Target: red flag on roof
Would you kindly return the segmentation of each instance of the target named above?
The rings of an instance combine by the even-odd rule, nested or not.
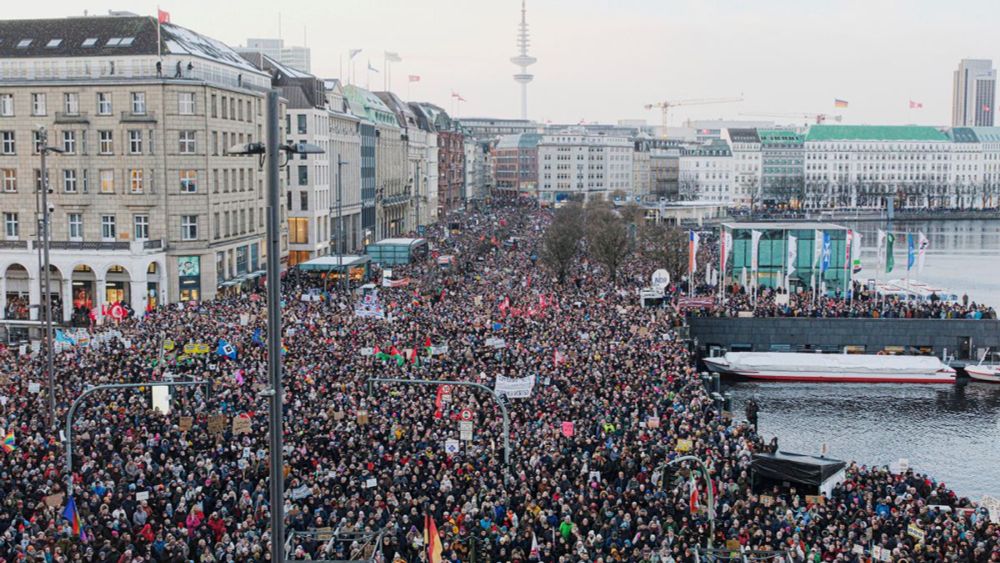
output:
[[[161,23],[170,23],[170,16],[169,12],[158,9],[157,8],[158,22]]]

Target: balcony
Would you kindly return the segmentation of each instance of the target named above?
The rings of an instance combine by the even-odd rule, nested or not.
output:
[[[161,238],[151,240],[129,241],[80,241],[66,240],[50,242],[50,249],[56,251],[125,251],[135,255],[147,254],[161,252],[165,249],[165,243]],[[26,248],[35,252],[39,246],[36,240],[31,240],[30,245],[25,241],[0,241],[0,249],[4,248],[3,243],[20,242],[21,246],[12,248]]]
[[[90,120],[86,112],[67,113],[65,112],[56,112],[55,117],[55,124],[89,124]]]
[[[127,241],[50,241],[50,248],[54,250],[128,250],[131,244]]]
[[[10,240],[0,240],[0,249],[28,249],[28,241]]]
[[[126,123],[156,123],[157,121],[155,112],[150,111],[142,114],[138,114],[127,111],[123,111],[121,114],[121,122]]]

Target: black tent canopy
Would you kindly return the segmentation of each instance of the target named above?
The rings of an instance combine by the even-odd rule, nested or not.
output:
[[[782,482],[785,481],[819,487],[828,479],[846,467],[846,462],[839,460],[779,451],[774,453],[762,453],[754,454],[751,464],[752,475],[756,479],[764,479]]]

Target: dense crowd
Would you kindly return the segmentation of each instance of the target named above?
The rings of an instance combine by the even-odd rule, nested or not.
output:
[[[446,269],[433,260],[393,268],[393,277],[410,283],[378,291],[385,319],[356,316],[357,292],[346,294],[323,281],[292,271],[283,280],[286,511],[289,530],[336,529],[345,532],[383,531],[382,561],[425,562],[424,516],[431,515],[441,535],[444,561],[694,562],[698,546],[736,541],[742,549],[780,551],[785,561],[862,561],[853,546],[886,548],[894,561],[1000,561],[1000,531],[982,512],[927,476],[850,464],[845,482],[821,501],[789,488],[753,492],[748,471],[752,454],[767,448],[751,426],[719,410],[701,384],[686,345],[674,333],[681,320],[672,309],[641,310],[634,295],[654,269],[635,258],[624,270],[635,274],[613,286],[583,251],[568,283],[560,285],[536,258],[549,217],[546,211],[512,205],[460,217],[461,233],[430,229],[434,253],[456,257]],[[56,358],[60,421],[71,401],[90,385],[190,377],[209,379],[213,386],[175,391],[169,415],[151,409],[149,392],[123,391],[94,395],[76,412],[73,478],[81,527],[77,534],[65,516],[64,438],[47,427],[42,356],[19,357],[13,348],[0,351],[3,427],[16,437],[16,448],[0,457],[0,557],[7,561],[197,562],[214,561],[260,562],[269,560],[266,370],[264,296],[255,292],[209,302],[170,306],[93,330],[114,336],[68,347]],[[370,395],[365,381],[378,376],[472,381],[492,387],[495,376],[536,379],[529,398],[510,398],[512,462],[504,466],[501,416],[490,395],[463,388],[376,385]],[[658,484],[653,472],[690,440],[690,452],[711,466],[712,484],[689,479],[686,465],[666,472]],[[347,559],[346,544],[293,540],[293,559]],[[459,437],[458,414],[472,413],[473,437],[446,452]],[[715,491],[715,537],[709,538],[705,488]],[[221,338],[235,348],[235,359],[214,352]],[[208,343],[211,353],[185,352],[185,344]],[[913,523],[926,533],[922,543],[906,532]],[[250,421],[247,433],[232,423],[241,417]]]
[[[759,287],[755,293],[752,287],[742,286],[737,283],[725,288],[724,296],[719,296],[712,305],[696,309],[689,309],[689,315],[735,317],[741,312],[752,312],[755,317],[847,317],[945,319],[997,319],[997,314],[993,307],[968,301],[967,297],[962,301],[945,301],[934,296],[925,301],[907,300],[891,295],[883,297],[855,282],[851,294],[845,295],[838,291],[832,294],[818,295],[809,290],[788,292],[781,288]],[[716,295],[714,287],[703,287],[699,289],[700,294]]]

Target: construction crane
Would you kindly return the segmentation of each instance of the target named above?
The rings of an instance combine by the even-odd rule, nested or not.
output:
[[[741,113],[740,116],[761,117],[781,117],[804,118],[814,120],[815,124],[822,124],[828,120],[839,122],[843,121],[841,115],[833,115],[822,113]]]
[[[696,99],[673,101],[666,101],[644,105],[645,109],[650,110],[656,108],[661,109],[662,117],[662,126],[665,131],[668,126],[668,109],[676,106],[699,105],[716,104],[740,102],[743,101],[742,94],[740,97],[730,98]]]

